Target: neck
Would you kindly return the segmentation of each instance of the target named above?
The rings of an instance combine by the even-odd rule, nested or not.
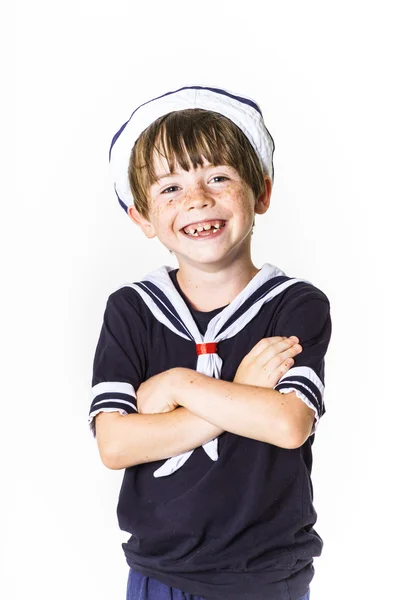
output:
[[[182,291],[196,310],[204,311],[208,311],[225,306],[231,303],[234,299],[247,285],[251,280],[259,271],[254,265],[250,257],[245,261],[236,261],[222,269],[211,270],[208,264],[206,269],[199,265],[194,266],[180,263],[177,275],[177,279]]]

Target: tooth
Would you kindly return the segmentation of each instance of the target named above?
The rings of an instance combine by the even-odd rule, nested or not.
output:
[[[194,233],[191,235],[195,236],[198,236],[198,233]]]
[[[212,233],[216,233],[218,230],[217,229],[213,229]]]
[[[208,230],[207,231],[211,229],[211,225],[210,224],[206,224],[205,226],[204,224],[204,230]]]
[[[217,229],[219,229],[220,228],[220,224],[218,223],[213,226]]]
[[[190,234],[194,234],[196,231],[196,229],[192,228],[189,229]]]
[[[199,226],[197,228],[198,233],[199,232],[203,231],[203,227]]]

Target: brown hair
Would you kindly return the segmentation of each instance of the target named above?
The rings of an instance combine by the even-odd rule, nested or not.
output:
[[[147,197],[150,186],[157,181],[153,163],[154,150],[167,159],[169,170],[173,172],[175,164],[188,171],[192,165],[194,169],[203,164],[203,157],[214,166],[225,164],[234,168],[253,191],[256,199],[262,194],[265,188],[265,184],[262,165],[249,140],[238,126],[221,114],[201,109],[188,109],[169,113],[157,119],[139,136],[131,152],[128,171],[129,182],[136,209],[145,219],[148,215],[148,202]]]

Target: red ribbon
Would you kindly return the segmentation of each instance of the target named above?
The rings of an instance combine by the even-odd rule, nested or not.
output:
[[[196,344],[196,347],[197,355],[218,353],[217,352],[217,343],[199,343],[201,344]]]

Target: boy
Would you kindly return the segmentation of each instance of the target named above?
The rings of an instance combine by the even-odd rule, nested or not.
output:
[[[316,519],[310,475],[314,434],[320,417],[324,414],[324,360],[331,334],[330,305],[324,293],[307,281],[291,278],[268,262],[258,270],[251,261],[251,238],[255,215],[268,211],[272,187],[274,142],[264,124],[260,109],[253,101],[220,90],[195,86],[169,93],[140,106],[112,139],[110,158],[119,203],[148,238],[157,237],[176,257],[180,268],[163,267],[147,275],[142,281],[123,286],[109,296],[94,361],[93,394],[90,417],[102,460],[110,469],[125,469],[118,505],[119,526],[132,535],[123,547],[129,567],[127,600],[296,600],[309,598],[309,585],[314,573],[312,557],[321,555],[322,541],[313,528]]]

